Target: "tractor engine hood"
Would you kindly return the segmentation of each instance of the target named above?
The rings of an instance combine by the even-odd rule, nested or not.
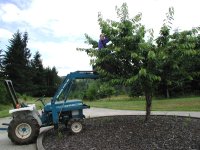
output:
[[[73,110],[74,108],[74,110],[81,109],[89,108],[89,106],[85,104],[82,104],[84,103],[80,100],[66,100],[68,101],[62,100],[64,101],[56,101],[54,105],[56,109],[58,112],[62,109],[63,109],[63,111]],[[47,103],[44,108],[44,111],[52,111],[53,104],[50,103],[52,102],[48,103]]]

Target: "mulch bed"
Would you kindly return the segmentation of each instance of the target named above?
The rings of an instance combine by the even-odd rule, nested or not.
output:
[[[115,150],[200,150],[200,119],[197,119],[189,117],[165,116],[151,116],[149,122],[147,123],[144,122],[144,116],[114,116],[112,117],[105,117],[85,119],[85,130],[77,135],[71,135],[68,130],[66,130],[64,126],[57,131],[53,129],[49,130],[45,135],[43,141],[44,148],[50,150]]]

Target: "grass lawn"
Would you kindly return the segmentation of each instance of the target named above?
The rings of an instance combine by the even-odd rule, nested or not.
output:
[[[9,112],[8,114],[9,109],[12,109],[13,108],[12,105],[0,105],[0,118],[9,116]]]
[[[152,110],[155,111],[200,111],[200,97],[190,97],[188,98],[184,98],[164,99],[153,99],[152,106]],[[141,98],[130,98],[126,96],[119,96],[117,97],[113,97],[105,99],[93,101],[86,101],[84,102],[92,107],[107,108],[113,109],[130,110],[145,110],[145,101],[143,97]],[[0,105],[0,117],[4,117],[9,116],[9,109],[12,109],[12,105],[3,105],[5,106]],[[35,102],[36,98],[28,98],[26,102],[24,103],[31,104],[36,104],[37,109],[39,109],[43,108],[43,107],[40,101]],[[50,98],[46,98],[46,103],[49,99],[50,101]]]
[[[10,109],[14,109],[13,108],[12,104],[8,105],[0,105],[0,118],[10,116],[9,111]],[[26,104],[36,104],[36,107],[39,111],[39,109],[43,108],[43,106],[41,102],[39,101],[36,102],[37,98],[33,98],[29,97],[26,101],[23,102]]]
[[[200,111],[200,97],[191,97],[189,98],[183,98],[165,99],[153,99],[152,106],[152,110],[157,111]],[[140,99],[139,98],[135,99],[136,98],[120,97],[116,98],[105,99],[96,101],[86,101],[84,102],[92,107],[107,108],[113,109],[130,110],[145,110],[145,102],[144,98]]]

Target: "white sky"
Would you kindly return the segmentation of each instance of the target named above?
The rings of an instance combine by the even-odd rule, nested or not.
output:
[[[65,75],[71,72],[79,70],[91,70],[90,62],[90,58],[83,52],[76,51],[76,48],[81,47],[89,47],[84,42],[85,40],[84,33],[88,34],[93,38],[98,40],[100,32],[97,20],[98,12],[102,13],[104,19],[116,19],[116,15],[115,6],[120,7],[124,1],[128,4],[129,16],[133,17],[140,12],[142,13],[142,22],[146,27],[148,29],[153,28],[157,36],[165,16],[168,11],[169,7],[174,7],[175,12],[173,26],[174,24],[174,29],[178,28],[182,30],[187,29],[191,29],[192,27],[196,27],[200,25],[200,0],[0,0],[0,49],[6,50],[6,45],[9,45],[8,40],[11,39],[13,34],[18,30],[23,33],[23,32],[27,31],[29,35],[28,49],[29,47],[33,56],[37,50],[42,56],[44,66],[56,67],[59,75]]]

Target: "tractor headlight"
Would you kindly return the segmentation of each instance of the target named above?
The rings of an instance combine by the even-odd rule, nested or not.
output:
[[[72,116],[78,116],[79,115],[79,111],[78,110],[74,110],[73,112],[72,110]]]

